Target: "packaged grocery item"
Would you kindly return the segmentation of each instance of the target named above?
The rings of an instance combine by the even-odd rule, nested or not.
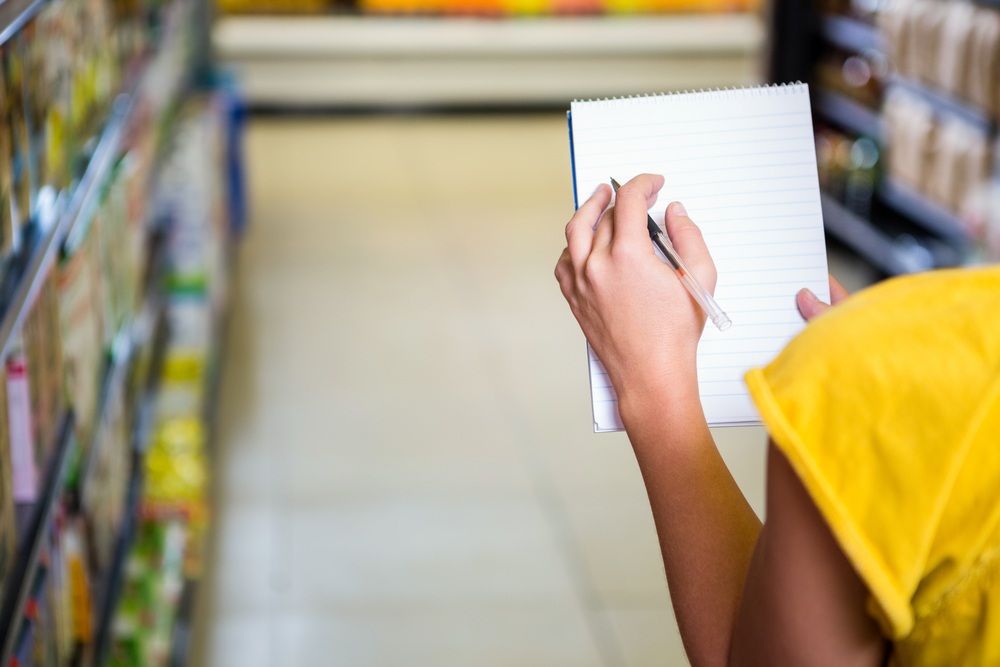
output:
[[[5,590],[5,585],[12,570],[16,556],[18,543],[17,527],[15,522],[13,484],[11,465],[10,432],[8,420],[8,411],[6,371],[4,365],[0,364],[0,590]]]
[[[12,486],[13,497],[16,502],[35,502],[39,495],[41,482],[35,455],[30,391],[26,356],[19,338],[8,353],[6,361],[6,389],[11,458]]]
[[[933,108],[928,104],[917,98],[898,90],[892,90],[887,94],[883,110],[883,141],[886,147],[888,171],[894,177],[913,188],[923,191],[926,189],[934,155],[934,136],[936,125]]]
[[[18,245],[18,235],[29,219],[31,208],[30,148],[25,109],[23,74],[23,59],[16,42],[12,40],[0,46],[0,60],[2,60],[4,93],[3,98],[3,107],[10,133],[10,149],[12,157],[10,164],[11,188],[10,209],[15,250]]]
[[[207,478],[207,467],[205,457],[205,431],[200,415],[190,417],[177,417],[163,420],[158,424],[152,444],[146,454],[145,466],[146,476],[144,504],[168,509],[175,508],[182,512],[186,506],[201,503],[205,497]]]
[[[975,8],[971,3],[959,2],[950,2],[945,4],[947,12],[942,28],[936,78],[933,83],[940,89],[959,97],[964,97],[969,87],[969,51],[972,41],[970,37],[977,13]]]
[[[43,468],[47,464],[55,444],[56,433],[65,404],[58,298],[55,271],[51,271],[46,277],[25,320],[22,333],[28,373],[36,466]]]
[[[992,117],[996,117],[1000,90],[1000,12],[994,9],[978,8],[975,14],[968,46],[968,72],[966,98],[979,108],[984,110]]]
[[[960,211],[976,188],[989,179],[990,157],[988,137],[981,129],[971,126],[960,119],[952,117],[943,119],[935,136],[934,158],[928,179],[927,194],[948,208],[956,212]]]
[[[132,466],[132,451],[130,442],[130,423],[125,403],[124,385],[120,383],[112,387],[113,391],[108,397],[102,420],[98,425],[90,473],[83,490],[81,505],[88,527],[94,570],[106,573],[112,564],[115,547],[125,513],[129,482]]]
[[[37,194],[42,187],[51,183],[51,178],[47,161],[48,147],[48,140],[46,135],[49,101],[44,79],[46,51],[44,41],[38,34],[38,21],[35,19],[28,22],[13,39],[15,48],[19,51],[24,64],[22,78],[23,93],[27,135],[28,139],[28,169],[30,184],[29,216],[36,216]]]
[[[102,198],[93,223],[99,227],[102,263],[105,343],[109,346],[117,333],[128,320],[135,315],[138,299],[140,278],[136,271],[135,261],[136,248],[130,237],[131,229],[127,219],[127,199],[126,182],[123,177],[124,164],[120,161],[115,167],[109,180],[102,192]]]
[[[93,434],[95,413],[98,407],[102,371],[104,364],[104,319],[99,231],[96,225],[89,225],[83,231],[82,238],[76,247],[67,248],[66,254],[58,269],[58,284],[60,308],[60,324],[65,374],[65,390],[75,412],[75,424],[78,440],[84,448],[89,448]]]
[[[172,634],[183,584],[183,565],[188,535],[187,523],[181,520],[155,520],[143,520],[128,562],[124,590],[118,606],[112,630],[111,667],[165,667],[169,664]]]

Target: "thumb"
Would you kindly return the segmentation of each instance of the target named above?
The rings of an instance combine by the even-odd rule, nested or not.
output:
[[[665,217],[667,235],[677,252],[699,280],[709,292],[714,294],[717,278],[716,268],[700,229],[688,216],[684,206],[679,202],[673,202],[668,206]]]
[[[831,306],[819,300],[811,290],[804,288],[797,295],[796,299],[799,310],[805,320],[809,321],[828,310]]]

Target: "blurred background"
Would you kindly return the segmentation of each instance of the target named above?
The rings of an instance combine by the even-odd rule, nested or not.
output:
[[[463,665],[644,667],[687,664],[671,606],[645,491],[625,434],[593,434],[585,342],[552,276],[574,205],[566,111],[571,100],[799,81],[809,82],[830,271],[852,292],[895,275],[993,261],[1000,253],[1000,203],[995,155],[1000,76],[1000,2],[988,0],[213,0],[6,0],[0,4],[0,341],[3,351],[0,429],[0,664],[197,667]],[[763,517],[765,432],[748,426],[713,432],[724,457],[757,513]]]

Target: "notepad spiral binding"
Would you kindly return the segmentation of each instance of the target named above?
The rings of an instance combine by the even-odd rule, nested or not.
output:
[[[737,98],[752,95],[760,96],[765,95],[771,96],[795,92],[808,87],[799,80],[793,83],[771,84],[720,88],[663,92],[655,94],[633,95],[622,97],[618,97],[578,100],[573,100],[574,104],[589,104],[618,107],[642,105],[665,100],[683,100]]]

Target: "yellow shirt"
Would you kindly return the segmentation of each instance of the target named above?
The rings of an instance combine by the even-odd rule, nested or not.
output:
[[[767,368],[750,371],[745,380],[775,443],[787,457],[870,592],[869,610],[894,644],[890,665],[899,667],[1000,665],[1000,267],[940,271],[890,280],[861,293],[813,321]]]

